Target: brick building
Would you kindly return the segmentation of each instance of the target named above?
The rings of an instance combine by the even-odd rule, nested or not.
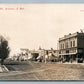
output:
[[[63,36],[65,37],[59,38],[59,53],[60,61],[65,62],[83,62],[84,58],[84,33],[81,33],[77,32],[72,34],[71,33],[68,35]]]

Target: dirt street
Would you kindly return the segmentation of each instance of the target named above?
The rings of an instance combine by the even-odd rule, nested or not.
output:
[[[12,69],[10,72],[6,73],[0,73],[0,80],[84,80],[84,64],[68,64],[54,63],[45,63],[47,64],[43,63],[35,62],[31,62],[29,63],[28,61],[28,65],[24,66],[26,65],[16,65],[15,64],[16,70],[12,71]],[[11,68],[14,68],[12,64],[12,66],[10,65]],[[20,67],[18,70],[18,66]],[[28,68],[26,67],[29,66]],[[9,66],[8,64],[7,66]]]

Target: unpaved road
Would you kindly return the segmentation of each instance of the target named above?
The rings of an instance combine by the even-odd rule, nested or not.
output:
[[[66,64],[52,63],[45,63],[47,64],[43,63],[39,63],[35,62],[36,63],[32,62],[27,62],[27,64],[18,64],[14,65],[10,66],[12,65],[7,65],[8,68],[9,66],[14,70],[10,70],[10,72],[6,73],[0,73],[0,80],[84,80],[84,64]]]

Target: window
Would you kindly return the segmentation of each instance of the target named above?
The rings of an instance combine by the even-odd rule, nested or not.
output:
[[[72,42],[71,40],[70,45],[72,48]]]
[[[66,53],[69,53],[69,50],[66,50]]]
[[[64,43],[63,45],[63,50],[64,48]]]
[[[75,41],[73,41],[73,48],[75,45]]]
[[[48,55],[48,51],[46,51],[47,56]]]
[[[56,53],[56,51],[53,52]]]
[[[64,49],[64,44],[60,44],[60,49]]]
[[[62,48],[62,43],[61,45],[61,50]]]
[[[68,42],[66,42],[66,48],[68,48]]]

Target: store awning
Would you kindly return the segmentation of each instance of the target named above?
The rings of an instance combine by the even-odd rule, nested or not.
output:
[[[58,54],[61,55],[74,55],[78,53],[65,53],[63,54]]]

